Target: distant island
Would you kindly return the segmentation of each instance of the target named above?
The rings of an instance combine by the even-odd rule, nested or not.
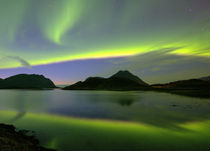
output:
[[[25,130],[21,130],[17,131],[13,125],[10,125],[0,124],[0,150],[3,151],[56,151],[51,149],[47,149],[45,148],[40,146],[39,142],[34,136],[26,134],[30,131]]]
[[[72,85],[66,87],[62,89],[65,90],[114,90],[119,91],[140,90],[151,91],[166,92],[188,96],[206,98],[210,98],[210,82],[207,77],[203,78],[197,79],[182,80],[164,84],[156,84],[150,85],[145,82],[138,77],[138,76],[134,75],[128,71],[120,71],[108,78],[98,77],[91,77],[87,78],[84,82],[80,81]]]
[[[148,84],[142,80],[137,76],[134,75],[128,71],[120,71],[108,78],[96,77],[90,77],[88,78],[83,82],[80,81],[72,85],[63,88],[63,90],[124,90],[122,91],[129,90],[139,90],[150,89],[150,88],[149,84]]]
[[[21,74],[13,76],[12,76],[5,79],[0,79],[0,89],[47,89],[56,88],[55,84],[49,79],[44,77],[43,75],[30,74]]]

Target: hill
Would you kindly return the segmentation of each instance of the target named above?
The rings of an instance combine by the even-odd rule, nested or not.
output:
[[[90,77],[88,78],[83,82],[80,81],[72,85],[62,88],[65,90],[135,90],[146,89],[150,88],[147,83],[146,83],[143,81],[138,77],[132,74],[128,71],[120,71],[108,78],[96,77]]]
[[[56,88],[56,87],[53,82],[49,79],[45,78],[43,75],[39,75],[31,74],[32,75],[24,74],[21,74],[13,76],[7,78],[3,80],[0,80],[0,89],[39,89],[52,88]]]
[[[128,79],[140,84],[141,85],[149,86],[148,85],[147,83],[146,83],[138,77],[139,76],[134,75],[128,71],[124,70],[126,71],[120,71],[115,74],[109,78],[117,78]]]
[[[204,77],[200,78],[200,80],[209,81],[210,81],[210,76],[206,76],[208,77]]]
[[[3,79],[0,78],[0,85],[1,83],[2,81],[3,83]]]
[[[182,80],[168,83],[164,84],[156,84],[151,86],[158,88],[173,89],[209,89],[210,87],[210,82],[202,81],[204,80],[194,79],[191,79],[187,80]]]
[[[154,90],[168,92],[177,94],[182,95],[191,96],[193,97],[208,98],[210,97],[210,82],[198,79],[190,79],[188,80],[182,80],[168,83],[164,84],[159,84],[151,85],[151,86],[156,89]]]

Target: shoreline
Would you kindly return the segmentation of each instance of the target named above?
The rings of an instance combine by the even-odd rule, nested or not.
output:
[[[201,98],[205,99],[210,98],[210,90],[206,89],[173,89],[159,88],[155,88],[137,89],[125,89],[127,90],[119,89],[90,89],[86,88],[82,89],[66,89],[62,88],[46,89],[22,89],[12,88],[10,89],[0,89],[1,90],[21,90],[26,91],[24,90],[39,91],[51,91],[55,90],[72,91],[108,91],[125,92],[136,91],[136,92],[140,91],[144,91],[146,92],[151,91],[155,92],[168,93],[177,95],[190,97]]]
[[[16,151],[29,151],[27,150],[34,151],[56,151],[53,149],[48,149],[44,147],[41,146],[39,140],[33,135],[32,135],[28,133],[32,131],[24,130],[18,130],[12,125],[11,125],[0,123],[0,148],[1,150]]]

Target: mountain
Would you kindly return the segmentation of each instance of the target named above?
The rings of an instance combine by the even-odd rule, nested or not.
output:
[[[72,85],[65,87],[64,90],[135,90],[146,89],[150,88],[147,83],[146,83],[136,76],[132,74],[128,71],[120,71],[108,78],[96,77],[90,77],[88,78],[83,82],[80,81]]]
[[[31,74],[32,75],[24,74],[20,74],[18,75],[12,76],[3,80],[1,80],[0,84],[0,88],[3,89],[39,89],[52,88],[56,88],[56,87],[53,82],[49,79],[45,78],[43,75],[39,75]]]
[[[210,98],[210,81],[206,81],[198,79],[188,79],[190,80],[185,80],[177,81],[165,84],[159,84],[151,85],[156,91],[160,91],[167,92],[180,95],[195,97],[204,98]]]
[[[154,87],[158,88],[173,89],[209,89],[210,87],[210,82],[205,81],[198,79],[191,79],[187,80],[182,80],[168,83],[164,84],[159,84],[151,85]]]
[[[208,77],[204,77],[200,78],[200,80],[209,81],[210,81],[210,76],[206,76]]]
[[[138,76],[134,75],[128,71],[120,71],[118,72],[109,78],[117,78],[128,79],[140,84],[140,85],[144,85],[147,86],[148,84],[141,80]]]

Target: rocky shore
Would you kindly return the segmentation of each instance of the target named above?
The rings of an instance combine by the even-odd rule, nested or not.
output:
[[[40,145],[39,141],[32,135],[29,135],[27,130],[19,130],[19,131],[12,125],[0,124],[0,151],[56,151],[54,150],[45,148],[41,146]]]

